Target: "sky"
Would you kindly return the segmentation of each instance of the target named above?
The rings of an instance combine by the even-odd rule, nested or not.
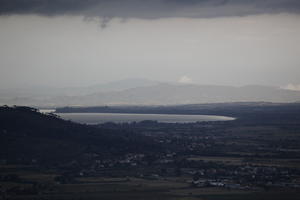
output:
[[[131,78],[142,78],[170,82],[237,86],[253,84],[281,86],[288,89],[300,90],[300,1],[295,0],[160,0],[48,0],[0,0],[0,88],[9,88],[39,86],[64,87],[73,86],[84,86]]]

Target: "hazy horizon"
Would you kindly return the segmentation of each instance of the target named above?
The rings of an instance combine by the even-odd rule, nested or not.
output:
[[[232,199],[299,200],[300,188],[300,0],[0,0],[0,170],[0,198],[13,200],[26,199],[81,200],[104,199],[182,200],[202,199],[219,200]]]
[[[298,1],[292,0],[258,1],[238,1],[234,0],[226,1],[217,0],[195,1],[165,0],[145,1],[127,0],[97,1],[63,0],[52,2],[41,0],[36,1],[2,0],[0,6],[0,88],[4,89],[37,86],[57,87],[86,86],[126,79],[137,78],[147,79],[164,82],[174,82],[213,85],[230,85],[234,86],[253,85],[269,85],[296,90],[300,90],[300,44],[300,5]]]
[[[300,90],[299,86],[294,84],[282,85],[260,84],[253,83],[236,85],[230,84],[219,84],[199,83],[194,81],[188,77],[186,76],[182,76],[177,79],[168,81],[164,81],[152,79],[136,77],[112,80],[105,81],[101,81],[93,83],[74,85],[57,85],[29,84],[27,85],[25,84],[17,86],[7,87],[0,87],[0,90],[9,90],[14,91],[12,90],[27,89],[33,89],[37,88],[44,89],[50,88],[57,89],[80,88],[97,87],[105,87],[106,85],[122,83],[131,83],[146,82],[153,83],[148,86],[153,85],[166,85],[164,84],[170,85],[187,86],[191,85],[200,86],[217,86],[234,87],[238,88],[243,87],[253,86],[270,87],[296,91]],[[145,87],[145,85],[140,85],[136,84],[131,88],[140,87]]]

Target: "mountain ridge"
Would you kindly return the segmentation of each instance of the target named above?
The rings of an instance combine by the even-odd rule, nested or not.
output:
[[[212,103],[237,102],[254,102],[261,101],[279,103],[283,103],[300,102],[300,91],[294,91],[271,86],[251,85],[242,86],[238,87],[234,86],[207,85],[185,84],[166,83],[151,81],[138,80],[134,83],[130,83],[126,85],[122,86],[123,82],[115,83],[115,90],[96,90],[87,94],[86,93],[70,95],[57,95],[55,96],[42,98],[42,94],[39,98],[31,97],[27,97],[3,98],[1,95],[0,103],[11,105],[20,105],[46,107],[77,106],[88,106],[111,105],[164,105],[187,104]],[[140,86],[139,82],[144,82]]]

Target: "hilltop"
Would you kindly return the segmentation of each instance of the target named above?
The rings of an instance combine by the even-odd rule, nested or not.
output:
[[[153,151],[154,146],[159,149],[155,143],[150,139],[146,137],[127,130],[109,130],[71,122],[63,120],[52,114],[42,114],[33,108],[27,107],[5,107],[0,107],[0,158],[12,162],[30,162],[33,160],[43,163],[68,162],[74,159],[80,160],[89,155],[99,156],[99,158],[116,156],[134,152],[144,152],[149,150]]]

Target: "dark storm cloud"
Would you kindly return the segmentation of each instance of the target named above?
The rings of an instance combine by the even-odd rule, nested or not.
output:
[[[274,13],[300,13],[300,0],[0,0],[0,15],[23,14],[34,14],[50,16],[61,15],[82,15],[88,17],[99,17],[108,19],[113,17],[128,18],[143,18],[150,19],[172,17],[205,18],[213,17],[236,16],[241,16],[257,14]]]

